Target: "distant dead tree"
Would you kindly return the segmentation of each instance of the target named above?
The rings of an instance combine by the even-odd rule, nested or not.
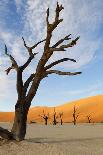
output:
[[[89,115],[87,115],[88,123],[91,123],[91,116]]]
[[[61,126],[63,123],[63,112],[61,112],[59,114]]]
[[[55,108],[54,106],[53,118],[53,125],[56,125],[57,124],[57,120],[56,120],[58,116],[56,114]]]
[[[78,116],[79,116],[79,113],[77,113],[77,110],[74,104],[73,113],[73,121],[74,125],[76,125]]]
[[[43,111],[43,115],[39,115],[45,120],[45,125],[47,125],[49,117],[49,113],[47,114],[44,113],[44,109]]]
[[[5,47],[5,53],[11,61],[11,65],[6,70],[7,75],[12,71],[10,70],[15,70],[17,74],[16,75],[16,87],[18,95],[17,101],[15,105],[15,116],[13,126],[11,132],[1,127],[0,128],[0,136],[7,139],[14,139],[18,141],[20,141],[24,139],[25,138],[27,121],[27,117],[29,109],[31,105],[32,101],[35,96],[38,89],[40,83],[43,79],[49,75],[53,74],[62,75],[69,75],[69,76],[81,74],[81,72],[67,72],[54,69],[51,68],[54,67],[54,66],[63,62],[68,61],[76,62],[76,60],[69,58],[63,58],[54,62],[53,62],[48,65],[47,64],[48,61],[54,53],[62,51],[62,52],[66,51],[67,48],[70,48],[77,44],[77,40],[78,41],[80,37],[78,37],[75,39],[71,40],[70,35],[71,37],[71,34],[67,35],[52,45],[51,44],[52,35],[54,31],[57,27],[63,20],[64,19],[60,19],[60,13],[64,8],[63,6],[58,4],[58,1],[57,4],[55,12],[55,17],[53,22],[51,24],[49,21],[49,17],[50,13],[49,12],[49,7],[47,10],[46,22],[47,28],[46,37],[32,46],[31,47],[27,45],[25,40],[22,36],[23,44],[26,49],[28,54],[28,58],[25,63],[21,66],[17,63],[16,59],[10,54],[9,53],[6,44]],[[28,77],[26,81],[23,80],[23,74],[25,70],[30,64],[33,59],[34,61],[35,56],[39,53],[37,53],[35,48],[41,43],[44,43],[43,53],[37,64],[36,70]]]

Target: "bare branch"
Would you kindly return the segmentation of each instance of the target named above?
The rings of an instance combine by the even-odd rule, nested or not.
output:
[[[76,44],[80,37],[75,38],[77,39],[71,41],[70,43],[65,45],[61,45],[61,46],[57,48],[52,48],[54,47],[56,46],[54,46],[49,49],[53,52],[54,51],[65,51],[65,48],[73,47],[75,44],[76,46]]]
[[[59,60],[58,60],[45,67],[45,71],[46,70],[62,62],[70,60],[71,61],[76,62],[76,60],[68,58],[64,58]]]
[[[24,43],[24,45],[28,51],[29,55],[32,56],[33,55],[32,50],[31,48],[27,46],[25,41],[23,37],[22,38],[22,39]]]
[[[55,48],[59,45],[66,40],[70,40],[72,38],[69,38],[71,34],[68,35],[64,37],[66,38],[64,38],[60,40],[54,45],[53,44],[52,48]]]
[[[56,12],[55,19],[53,23],[51,25],[49,22],[49,7],[47,10],[47,15],[46,19],[47,25],[47,33],[46,42],[44,48],[45,53],[47,53],[49,51],[50,53],[49,48],[51,47],[49,47],[52,35],[53,30],[58,26],[58,24],[62,22],[63,20],[64,19],[59,19],[59,14],[62,9],[64,9],[61,4],[61,6],[60,7],[57,1],[56,11],[55,9]],[[51,52],[52,54],[52,51]]]
[[[8,55],[7,46],[5,44],[5,53],[10,59],[14,67],[18,67],[17,63],[13,56],[9,54]]]
[[[59,19],[59,15],[60,11],[64,9],[64,8],[61,4],[60,7],[57,1],[56,13],[55,20],[56,23]]]
[[[60,23],[64,20],[63,19],[59,19],[59,15],[62,9],[63,11],[64,8],[61,4],[60,7],[57,1],[57,6],[55,12],[56,12],[55,19],[55,20],[52,25],[53,31],[59,24]]]
[[[37,54],[39,53],[35,53],[31,55],[23,66],[21,66],[21,69],[24,70],[30,63],[33,59],[36,54]]]
[[[32,50],[37,47],[40,43],[44,42],[46,39],[42,40],[30,47],[27,46],[25,41],[23,37],[22,38],[22,39],[24,43],[24,45],[27,49],[30,56],[34,55],[33,54]],[[34,54],[35,54],[35,53],[34,52]]]
[[[43,40],[42,40],[37,43],[30,48],[32,49],[36,48],[39,44],[47,40],[45,39]]]
[[[47,15],[46,20],[48,26],[49,24],[49,7],[47,10]]]
[[[55,70],[48,70],[50,71],[46,71],[47,76],[49,74],[53,74],[54,73],[60,75],[67,75],[71,76],[72,75],[77,75],[82,73],[80,72],[66,72]]]
[[[32,82],[32,81],[35,76],[35,74],[31,74],[29,78],[28,78],[24,84],[24,95],[26,93],[29,86],[30,82]]]
[[[7,76],[11,70],[11,69],[15,69],[17,72],[17,81],[16,85],[18,94],[18,98],[20,99],[22,95],[23,85],[22,75],[22,71],[20,67],[18,67],[17,63],[13,56],[12,57],[9,53],[8,55],[7,47],[5,44],[5,54],[10,58],[12,65],[13,66],[9,67],[6,71]]]
[[[36,69],[35,80],[33,80],[33,82],[29,90],[27,95],[27,99],[32,100],[35,94],[36,94],[36,89],[34,88],[38,88],[40,81],[44,78],[48,76],[48,74],[50,74],[54,73],[60,75],[74,75],[81,74],[81,72],[73,72],[75,73],[68,72],[64,72],[56,70],[47,70],[46,72],[45,67],[45,66],[48,61],[53,54],[53,53],[55,50],[60,51],[65,51],[65,48],[71,47],[75,45],[77,40],[80,38],[78,37],[74,40],[72,40],[69,44],[65,45],[62,45],[57,48],[56,47],[61,44],[64,40],[69,40],[69,35],[67,35],[64,39],[59,41],[52,47],[50,47],[50,44],[52,36],[53,30],[57,27],[59,23],[63,21],[63,19],[59,19],[59,14],[62,9],[64,9],[61,4],[61,7],[57,2],[56,13],[56,14],[54,22],[52,23],[53,24],[49,23],[49,7],[47,10],[47,15],[46,19],[47,23],[47,32],[46,41],[44,47],[44,51],[42,56],[39,61]],[[56,64],[54,63],[53,63],[48,67],[53,67],[51,66]],[[58,63],[57,61],[56,63]],[[54,47],[56,48],[53,48]]]
[[[55,48],[50,47],[50,51],[52,52],[57,51],[66,51],[63,47]]]
[[[47,15],[46,19],[47,23],[47,29],[50,33],[51,32],[56,28],[59,23],[63,21],[63,19],[59,19],[59,15],[61,10],[64,9],[62,5],[59,6],[58,2],[57,1],[57,6],[55,11],[56,13],[55,17],[55,21],[51,24],[49,24],[49,7],[47,10]]]
[[[5,71],[7,75],[8,75],[11,70],[15,68],[12,66],[8,68],[5,70]]]
[[[12,68],[13,69],[18,70],[18,66],[16,61],[12,55],[8,54],[7,46],[5,44],[5,53],[10,59],[12,64],[9,68],[5,70],[7,75],[8,75]]]

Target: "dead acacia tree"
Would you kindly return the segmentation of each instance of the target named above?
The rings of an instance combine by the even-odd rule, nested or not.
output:
[[[54,108],[53,119],[53,125],[56,125],[57,123],[57,119],[56,121],[57,117],[55,109],[55,106]]]
[[[57,124],[56,117],[55,107],[54,107],[53,120],[53,125],[56,125]]]
[[[91,116],[89,115],[87,115],[88,123],[91,123]]]
[[[63,112],[61,112],[59,114],[61,126],[63,123]]]
[[[76,125],[78,116],[79,116],[79,113],[77,113],[77,110],[75,106],[74,105],[73,112],[73,121],[74,125]]]
[[[47,125],[49,117],[49,113],[47,114],[44,113],[44,109],[43,111],[43,115],[39,115],[45,120],[45,125]]]
[[[57,4],[55,12],[55,18],[53,22],[51,23],[49,23],[49,7],[47,10],[46,22],[47,24],[47,30],[46,39],[40,41],[34,45],[30,47],[26,44],[26,42],[23,37],[22,39],[23,39],[24,46],[26,49],[29,57],[28,58],[24,65],[20,66],[18,64],[16,61],[16,60],[12,55],[8,53],[7,47],[5,44],[5,53],[9,58],[11,61],[11,65],[6,71],[7,74],[9,74],[11,70],[15,70],[17,74],[16,81],[16,85],[18,96],[18,98],[15,107],[15,116],[13,126],[11,130],[11,132],[2,128],[0,128],[0,136],[2,136],[4,138],[10,139],[14,139],[20,141],[24,139],[26,132],[26,128],[27,116],[31,103],[33,99],[36,94],[37,90],[42,79],[43,79],[49,75],[51,74],[66,75],[72,76],[73,75],[81,74],[81,72],[68,72],[51,69],[54,66],[63,62],[68,61],[76,62],[76,60],[69,58],[63,58],[54,62],[50,63],[52,64],[46,65],[46,64],[52,55],[56,53],[54,52],[66,51],[67,48],[70,48],[74,46],[77,42],[79,38],[78,36],[75,40],[70,40],[70,34],[66,36],[58,41],[52,46],[50,46],[52,35],[53,32],[57,27],[63,20],[64,19],[59,19],[60,13],[63,9],[64,9],[62,5]],[[45,42],[44,46],[43,53],[37,65],[36,70],[35,72],[30,75],[28,79],[24,82],[23,79],[23,73],[28,66],[29,66],[31,62],[35,57],[37,53],[33,51],[40,43]],[[62,43],[65,42],[65,44]],[[67,40],[67,44],[66,42]]]

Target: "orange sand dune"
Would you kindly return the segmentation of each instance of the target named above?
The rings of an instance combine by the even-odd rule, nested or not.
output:
[[[63,121],[66,122],[72,122],[73,118],[72,117],[73,109],[74,105],[75,105],[77,109],[77,113],[79,113],[78,122],[88,122],[87,117],[89,114],[91,117],[91,121],[94,122],[103,122],[103,95],[99,95],[97,96],[90,97],[83,99],[81,99],[77,101],[69,102],[65,104],[58,106],[55,108],[57,115],[58,116],[59,112],[63,112]],[[28,121],[43,122],[44,122],[43,118],[39,115],[43,115],[43,109],[45,113],[49,113],[49,122],[53,123],[52,122],[53,118],[53,114],[54,108],[52,107],[34,107],[30,109],[28,116]],[[0,112],[0,121],[13,121],[14,113],[12,112]],[[59,116],[57,119],[57,121],[60,121]]]

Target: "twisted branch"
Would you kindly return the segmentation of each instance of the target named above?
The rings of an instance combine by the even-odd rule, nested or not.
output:
[[[56,48],[54,48],[58,46],[55,45],[53,46],[49,49],[53,52],[54,51],[65,51],[65,48],[73,47],[75,44],[76,46],[76,44],[80,37],[78,37],[74,40],[73,40],[69,43],[65,45],[61,45],[60,47]],[[60,42],[62,42],[66,39],[63,40],[62,38],[63,41]],[[58,45],[58,44],[57,43],[57,45]]]
[[[19,67],[18,66],[16,61],[12,55],[10,54],[8,54],[7,46],[5,44],[5,54],[9,57],[12,64],[10,67],[5,70],[7,75],[8,75],[11,70],[14,69],[17,71]]]
[[[71,75],[69,76],[73,75],[77,75],[83,73],[81,72],[65,72],[57,70],[48,70],[50,71],[46,71],[47,76],[49,74],[55,74],[53,73],[60,75]]]
[[[39,53],[35,53],[33,54],[27,59],[26,63],[22,66],[21,67],[22,71],[23,70],[27,67],[28,67],[31,62],[36,54],[37,54]]]
[[[64,58],[59,60],[58,60],[52,63],[45,67],[45,71],[46,70],[62,62],[70,60],[70,61],[75,62],[76,62],[76,60],[68,58]]]
[[[35,74],[31,74],[29,78],[28,78],[24,84],[24,93],[25,95],[30,84],[35,76]]]
[[[22,39],[24,43],[24,45],[28,51],[28,52],[30,56],[37,54],[38,53],[35,53],[33,54],[32,50],[37,47],[40,43],[44,42],[46,39],[42,40],[30,47],[28,47],[23,37],[22,38]]]
[[[68,35],[64,37],[64,38],[59,40],[57,43],[52,46],[52,48],[55,48],[59,45],[66,40],[70,40],[72,38],[69,38],[71,34]]]

